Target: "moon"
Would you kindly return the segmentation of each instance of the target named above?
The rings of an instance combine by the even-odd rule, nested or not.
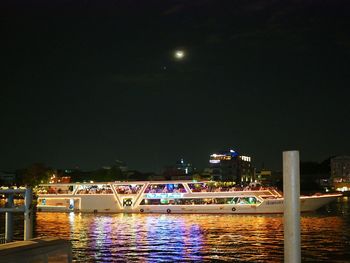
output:
[[[174,55],[175,59],[180,60],[182,60],[185,56],[185,52],[182,50],[176,50],[174,53]]]

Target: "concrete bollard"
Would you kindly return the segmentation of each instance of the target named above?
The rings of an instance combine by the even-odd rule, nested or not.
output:
[[[5,215],[5,242],[7,243],[13,241],[13,213],[11,212],[6,212]],[[9,194],[7,198],[7,202],[6,207],[9,208],[13,208],[14,206],[14,196],[13,194]]]
[[[301,241],[300,226],[300,176],[299,151],[284,151],[283,154],[283,181],[284,203],[284,262],[289,263],[301,263],[301,247],[300,239]]]
[[[25,194],[25,201],[24,222],[24,241],[32,239],[33,235],[32,220],[33,215],[32,206],[32,190],[31,188],[27,188]]]

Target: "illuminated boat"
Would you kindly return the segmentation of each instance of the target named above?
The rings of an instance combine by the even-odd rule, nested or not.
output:
[[[219,213],[236,214],[253,214],[276,213],[283,213],[283,196],[276,189],[272,188],[251,187],[251,188],[220,187],[214,182],[172,181],[137,181],[133,182],[84,183],[66,184],[42,184],[35,190],[38,196],[37,211],[55,211],[98,212],[131,213],[202,213],[215,214]],[[314,211],[341,196],[341,194],[322,194],[324,195],[300,196],[300,206],[301,212]]]

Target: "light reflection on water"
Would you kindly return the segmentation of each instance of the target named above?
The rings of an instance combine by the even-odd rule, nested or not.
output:
[[[167,262],[171,261],[184,262],[188,261],[197,262],[207,261],[266,262],[283,262],[283,219],[281,215],[258,215],[254,216],[244,215],[177,215],[173,214],[161,215],[133,214],[109,214],[51,213],[39,212],[36,219],[36,230],[37,236],[55,236],[71,240],[73,249],[74,262]],[[314,213],[303,215],[301,220],[302,242],[302,262],[347,262],[350,258],[350,235],[349,200],[344,198]]]

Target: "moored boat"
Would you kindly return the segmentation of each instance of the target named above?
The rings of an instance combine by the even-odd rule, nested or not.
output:
[[[174,181],[135,181],[133,182],[80,183],[70,184],[42,184],[36,191],[38,198],[37,207],[38,211],[55,211],[100,212],[129,213],[201,213],[216,214],[220,213],[235,214],[252,214],[283,213],[283,195],[275,189],[270,187],[248,187],[244,188],[228,186],[220,186],[214,182]],[[323,195],[303,196],[300,197],[300,212],[314,211],[341,196],[341,194],[321,194]]]

